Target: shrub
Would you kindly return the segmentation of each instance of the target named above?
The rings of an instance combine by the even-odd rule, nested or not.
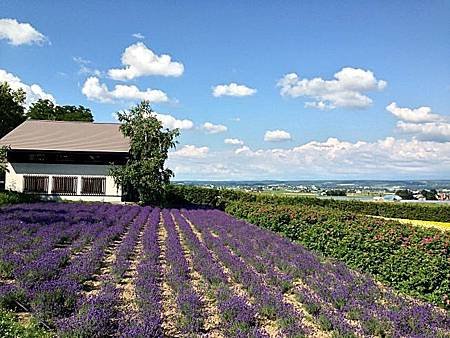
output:
[[[441,306],[450,307],[450,303],[446,297],[450,292],[450,267],[448,263],[449,253],[450,234],[433,228],[422,228],[374,218],[356,215],[352,213],[338,211],[333,209],[307,206],[268,205],[264,203],[249,203],[236,202],[228,204],[226,209],[228,213],[263,227],[280,233],[293,240],[300,242],[308,248],[342,261],[352,267],[371,274],[383,282],[407,294],[432,302]]]

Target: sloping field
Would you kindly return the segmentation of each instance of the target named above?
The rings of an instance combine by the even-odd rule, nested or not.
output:
[[[236,219],[219,210],[185,210],[130,206],[63,204],[21,204],[0,210],[0,307],[20,314],[20,318],[34,317],[51,332],[63,337],[200,337],[322,337],[343,336],[436,337],[449,335],[450,319],[447,312],[439,308],[400,296],[376,283],[370,278],[352,271],[342,264],[324,261],[306,249],[274,233]]]

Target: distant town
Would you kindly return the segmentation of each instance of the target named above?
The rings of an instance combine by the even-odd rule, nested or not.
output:
[[[308,196],[322,198],[347,199],[353,199],[365,201],[389,201],[394,202],[398,201],[409,202],[413,201],[418,202],[439,202],[450,203],[450,180],[397,181],[378,181],[366,180],[344,181],[325,180],[323,181],[179,181],[178,184],[189,185],[195,185],[204,187],[219,188],[237,189],[245,191],[278,195],[295,196]]]

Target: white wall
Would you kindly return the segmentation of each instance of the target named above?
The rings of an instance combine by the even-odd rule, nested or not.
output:
[[[74,196],[60,195],[46,195],[46,199],[54,199],[75,200],[90,201],[121,202],[122,190],[115,185],[112,177],[107,175],[109,167],[108,165],[90,165],[68,164],[52,164],[30,163],[8,163],[5,182],[5,189],[19,192],[23,192],[23,175],[49,175],[49,194],[51,191],[51,186],[52,176],[78,176],[78,195]],[[106,177],[106,192],[105,196],[88,196],[80,194],[81,184],[81,176],[97,176]]]

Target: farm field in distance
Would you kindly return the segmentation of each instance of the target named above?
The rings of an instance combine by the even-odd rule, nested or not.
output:
[[[392,218],[378,217],[384,219],[397,221],[403,224],[411,224],[416,226],[436,228],[445,231],[450,231],[450,222],[427,221],[421,220],[404,219],[400,218]],[[376,217],[378,216],[374,216],[372,217]]]
[[[449,335],[450,319],[446,310],[398,294],[376,282],[370,277],[351,270],[341,263],[325,259],[277,234],[235,218],[221,211],[212,209],[170,209],[102,204],[37,203],[13,205],[0,210],[0,308],[22,318],[34,318],[49,336],[78,337],[120,336],[125,337],[185,337],[190,336],[227,337],[330,337],[335,336],[444,337]]]

